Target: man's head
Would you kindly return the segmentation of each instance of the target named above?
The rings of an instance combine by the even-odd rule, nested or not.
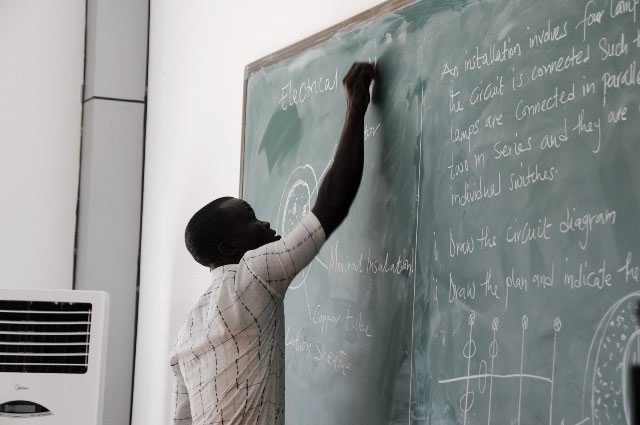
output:
[[[185,241],[187,248],[195,260],[204,266],[212,268],[227,264],[237,263],[247,251],[257,248],[265,244],[280,239],[270,227],[270,223],[257,219],[251,206],[245,201],[231,197],[223,197],[215,200],[206,205],[194,214],[187,225],[185,231]]]

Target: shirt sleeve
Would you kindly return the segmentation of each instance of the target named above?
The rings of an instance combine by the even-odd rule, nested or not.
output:
[[[244,281],[259,280],[273,295],[282,299],[289,285],[296,275],[306,267],[314,258],[319,251],[325,240],[325,234],[320,222],[313,213],[309,212],[293,229],[290,233],[280,240],[265,245],[255,250],[249,251],[244,255],[239,264],[238,271],[240,275],[247,274],[238,281]]]
[[[173,405],[173,416],[171,421],[171,425],[192,425],[192,419],[188,391],[183,378],[177,359],[172,356],[171,361],[171,368],[175,378],[175,385]]]

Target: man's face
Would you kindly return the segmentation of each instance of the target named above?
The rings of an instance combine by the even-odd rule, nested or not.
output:
[[[226,230],[226,238],[227,242],[242,251],[242,254],[247,251],[255,249],[265,244],[281,239],[276,235],[276,231],[270,228],[270,223],[265,221],[258,220],[255,215],[254,211],[248,203],[240,199],[232,198],[222,203],[219,207],[224,208],[226,216],[226,223],[228,227]]]

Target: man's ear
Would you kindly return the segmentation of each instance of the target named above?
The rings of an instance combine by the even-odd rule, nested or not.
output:
[[[230,259],[235,258],[239,254],[240,250],[236,244],[229,240],[225,240],[218,243],[217,248],[219,253],[225,258]]]

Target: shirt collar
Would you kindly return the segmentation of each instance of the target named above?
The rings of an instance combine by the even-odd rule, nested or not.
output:
[[[236,264],[228,264],[216,268],[211,271],[211,276],[212,280],[214,280],[220,277],[225,273],[229,271],[236,270],[237,270],[238,265]]]

